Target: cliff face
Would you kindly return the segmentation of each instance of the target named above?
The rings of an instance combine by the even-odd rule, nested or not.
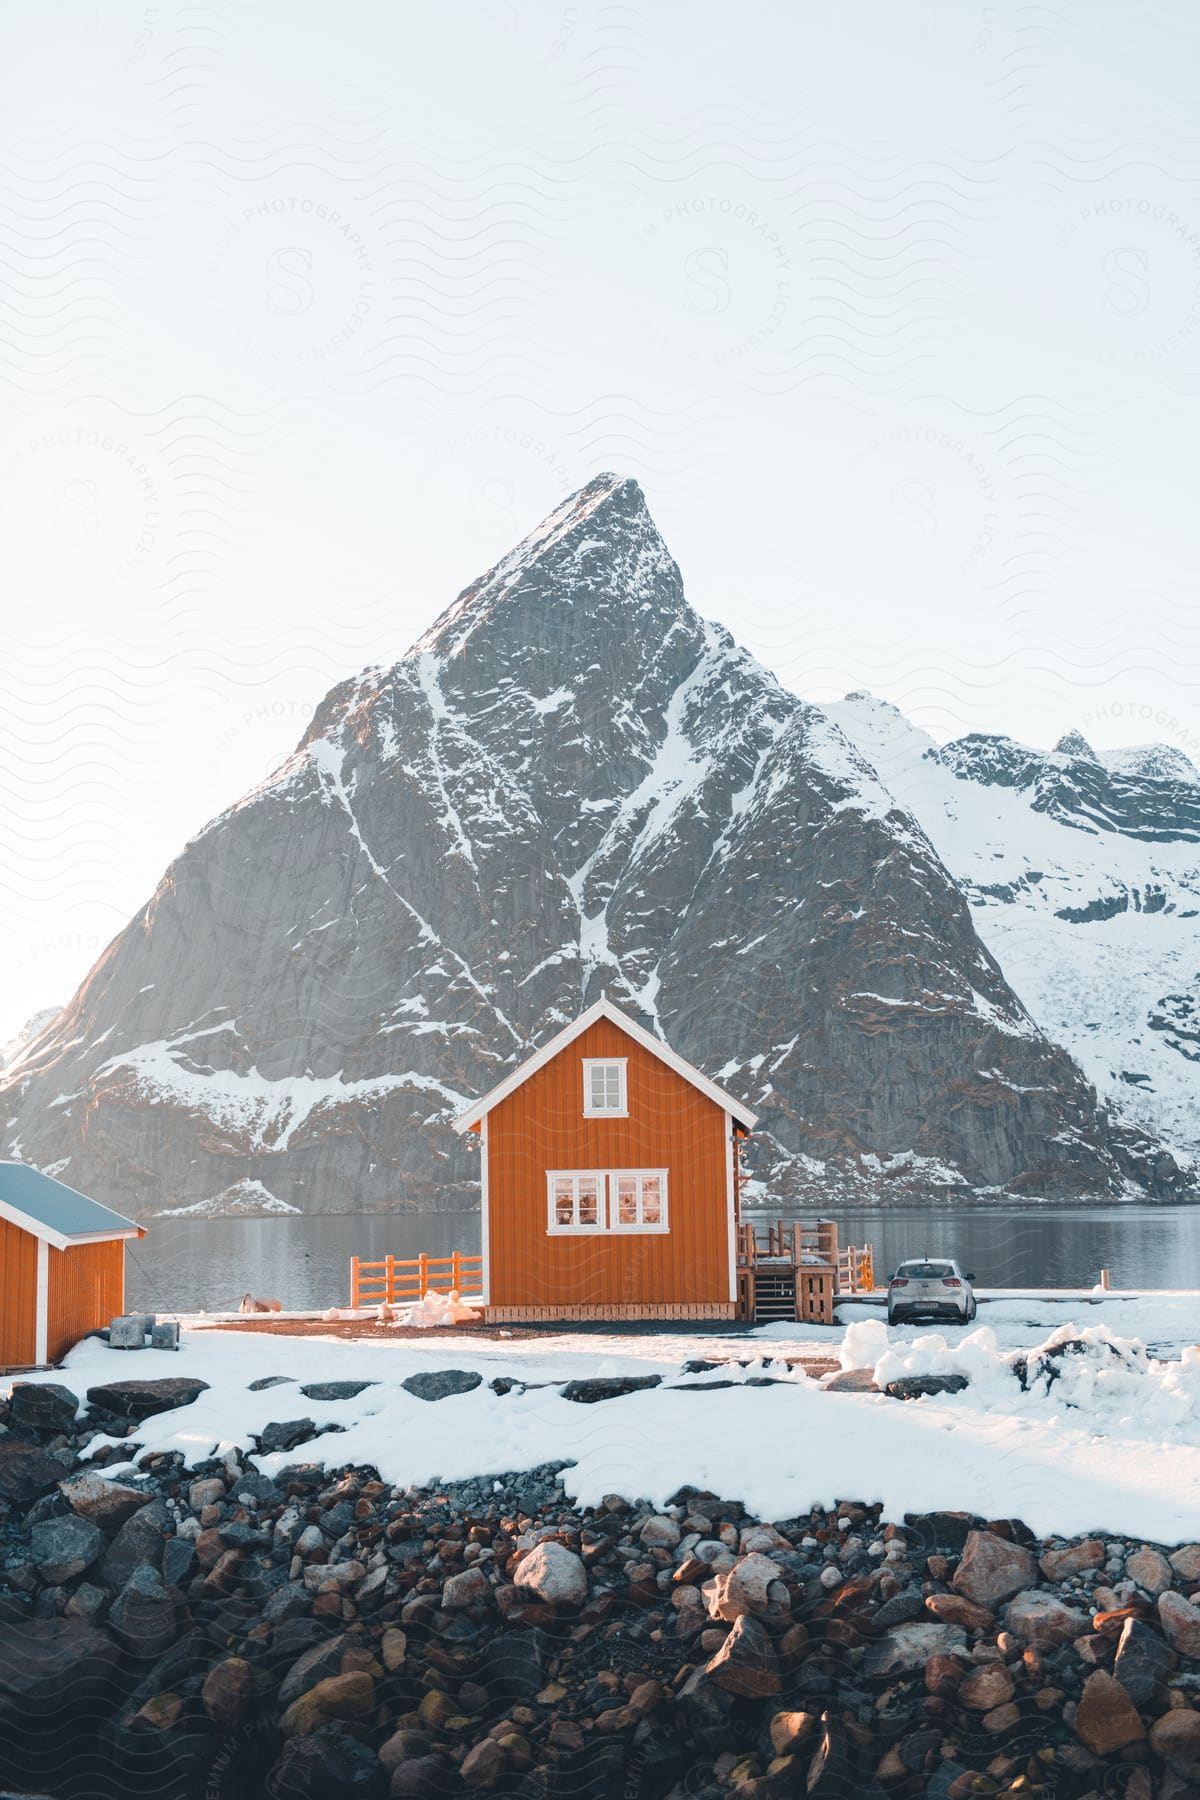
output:
[[[1179,1171],[1150,1138],[1115,1126],[1067,1054],[1042,1034],[980,938],[966,899],[921,827],[828,714],[797,699],[685,601],[681,579],[634,483],[601,476],[458,598],[401,662],[342,685],[325,698],[299,748],[277,773],[192,840],[62,1014],[5,1077],[6,1148],[129,1210],[246,1208],[251,1199],[317,1212],[467,1206],[475,1199],[476,1154],[450,1133],[448,1118],[605,988],[763,1115],[752,1166],[764,1197],[812,1202],[972,1189],[1064,1197],[1175,1193]]]
[[[977,733],[939,749],[891,706],[861,694],[828,709],[902,804],[914,810],[968,900],[976,929],[1041,1027],[1069,1050],[1116,1116],[1195,1159],[1200,1147],[1200,787],[1193,765],[1171,746],[1147,745],[1100,756],[1075,732],[1046,753]]]

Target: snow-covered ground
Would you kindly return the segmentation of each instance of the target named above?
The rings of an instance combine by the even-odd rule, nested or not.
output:
[[[607,1328],[603,1332],[542,1329],[536,1335],[537,1354],[556,1357],[574,1374],[592,1367],[598,1354],[652,1371],[664,1371],[691,1357],[750,1357],[758,1354],[810,1358],[835,1356],[847,1325],[883,1317],[883,1294],[870,1301],[838,1302],[838,1324],[830,1327],[776,1323],[724,1333],[719,1328],[661,1331],[633,1326]],[[994,1329],[1000,1348],[1016,1349],[1037,1343],[1071,1317],[1084,1325],[1106,1324],[1118,1335],[1139,1337],[1155,1355],[1177,1357],[1184,1348],[1200,1343],[1200,1291],[1039,1290],[1036,1296],[1019,1290],[978,1290],[979,1321]],[[396,1307],[396,1325],[421,1324],[429,1328],[428,1347],[460,1352],[463,1340],[452,1332],[439,1334],[436,1309],[417,1319],[410,1307]],[[371,1311],[282,1314],[280,1319],[372,1318]],[[887,1328],[890,1341],[898,1344],[926,1334],[928,1325],[906,1325]],[[211,1325],[234,1314],[179,1315],[186,1326]],[[514,1341],[514,1354],[530,1351],[530,1340]]]
[[[814,1379],[775,1363],[721,1371],[733,1387],[706,1388],[713,1375],[679,1373],[687,1357],[837,1349],[848,1366],[877,1353],[890,1334],[878,1314],[844,1332],[799,1338],[552,1335],[488,1341],[432,1331],[428,1339],[356,1340],[186,1329],[181,1352],[119,1353],[94,1338],[77,1345],[62,1370],[30,1379],[63,1380],[81,1395],[91,1384],[133,1376],[195,1375],[211,1384],[195,1404],[146,1420],[134,1440],[145,1450],[182,1450],[190,1465],[232,1447],[247,1454],[265,1424],[297,1417],[343,1428],[289,1452],[255,1458],[268,1471],[295,1460],[373,1464],[391,1484],[423,1484],[568,1460],[566,1491],[586,1505],[613,1491],[662,1503],[684,1482],[742,1499],[759,1516],[780,1519],[837,1499],[881,1500],[889,1514],[959,1507],[989,1517],[1020,1515],[1038,1534],[1106,1531],[1169,1544],[1200,1539],[1200,1351],[1188,1348],[1177,1361],[1160,1362],[1122,1344],[1092,1310],[1077,1320],[1067,1307],[1056,1321],[1104,1340],[1067,1378],[1023,1392],[988,1326],[957,1334],[907,1331],[893,1335],[893,1373],[930,1368],[971,1373],[973,1383],[963,1393],[904,1403],[875,1394],[825,1393]],[[589,1405],[564,1399],[560,1384],[571,1376],[631,1373],[661,1373],[662,1386]],[[409,1373],[451,1367],[480,1372],[481,1386],[436,1402],[422,1401],[400,1385]],[[358,1378],[373,1383],[354,1399],[319,1402],[289,1386],[250,1392],[249,1382],[273,1374],[295,1383]],[[503,1373],[530,1385],[499,1396],[487,1383]],[[1028,1345],[1047,1335],[1012,1323]],[[764,1372],[781,1378],[778,1385],[752,1385]],[[135,1464],[121,1458],[107,1472],[129,1471]]]

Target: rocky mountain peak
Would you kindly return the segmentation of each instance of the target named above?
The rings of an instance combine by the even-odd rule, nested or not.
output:
[[[641,611],[652,596],[667,603],[668,616],[685,608],[680,575],[653,521],[640,486],[634,479],[604,472],[570,496],[498,562],[465,588],[412,648],[448,659],[482,648],[477,638],[490,647],[500,635],[525,634],[530,624],[530,602],[536,600],[546,614],[555,602],[555,616],[540,619],[538,634],[561,631],[564,616],[571,621],[572,634],[623,607]]]
[[[1091,746],[1077,729],[1072,729],[1063,735],[1054,746],[1054,754],[1061,755],[1098,764],[1100,760]]]

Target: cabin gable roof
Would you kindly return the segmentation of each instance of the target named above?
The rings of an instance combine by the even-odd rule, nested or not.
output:
[[[142,1237],[143,1228],[101,1203],[83,1195],[29,1164],[0,1160],[0,1217],[22,1230],[62,1251],[81,1244]]]
[[[477,1126],[491,1110],[566,1049],[600,1018],[608,1019],[636,1043],[656,1057],[734,1119],[746,1132],[753,1131],[758,1116],[711,1080],[663,1041],[647,1031],[603,994],[600,999],[551,1038],[480,1099],[452,1120],[454,1130],[461,1135]]]

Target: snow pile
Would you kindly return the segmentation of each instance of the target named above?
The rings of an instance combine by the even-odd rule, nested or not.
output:
[[[451,1290],[444,1294],[429,1290],[420,1301],[412,1304],[405,1313],[396,1319],[395,1323],[424,1329],[465,1323],[476,1324],[479,1319],[478,1311],[462,1302],[458,1290]]]
[[[1152,1359],[1141,1340],[1119,1337],[1107,1324],[1083,1327],[1068,1322],[1030,1351],[1000,1352],[994,1331],[984,1326],[950,1344],[942,1334],[931,1334],[888,1348],[875,1364],[875,1381],[880,1388],[901,1377],[954,1374],[966,1375],[971,1387],[954,1402],[972,1409],[1014,1414],[1068,1411],[1104,1434],[1154,1433],[1194,1440],[1200,1431],[1200,1347],[1185,1348],[1177,1363]],[[843,1357],[866,1355],[862,1335],[870,1325],[851,1326],[847,1339],[856,1334],[854,1343],[843,1347]],[[843,1361],[844,1368],[868,1366],[864,1361]]]
[[[880,1318],[869,1318],[850,1324],[838,1352],[840,1365],[843,1371],[875,1368],[887,1355],[889,1347],[888,1328]]]

